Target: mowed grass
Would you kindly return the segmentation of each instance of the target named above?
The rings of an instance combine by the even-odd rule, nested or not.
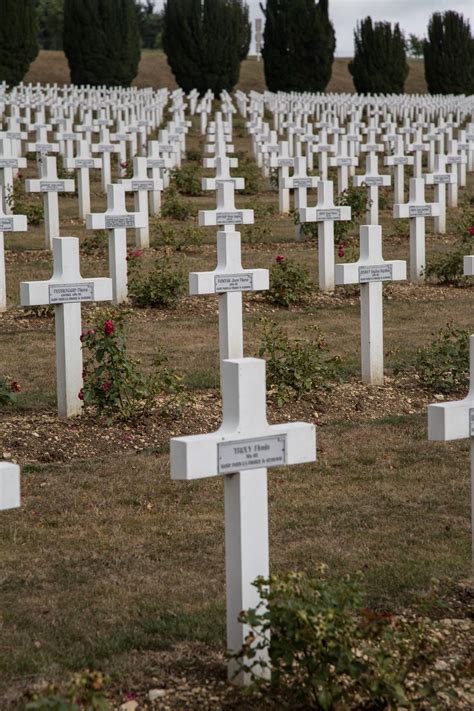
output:
[[[1,561],[1,614],[0,695],[11,696],[37,679],[63,678],[67,671],[97,667],[118,674],[125,662],[140,667],[136,652],[146,655],[182,642],[196,642],[221,650],[225,643],[224,518],[222,480],[216,479],[187,483],[170,481],[167,454],[140,451],[49,465],[23,460],[23,508],[0,515]],[[457,580],[470,574],[469,443],[428,443],[425,414],[419,409],[414,415],[398,412],[378,421],[334,411],[330,423],[318,428],[318,463],[281,469],[268,473],[272,572],[294,569],[311,572],[320,561],[326,562],[335,577],[362,569],[371,605],[398,610],[429,591],[432,577]],[[164,345],[172,363],[192,390],[218,391],[218,328],[216,300],[208,298],[209,309],[194,313],[182,308],[165,312],[131,309],[129,349],[148,368],[158,347]],[[388,369],[399,358],[411,363],[418,347],[428,344],[432,333],[452,319],[464,327],[472,327],[472,288],[453,290],[419,286],[414,299],[395,296],[385,302],[385,343]],[[32,420],[55,409],[54,326],[52,319],[30,317],[28,330],[7,317],[0,317],[0,374],[8,373],[24,386],[19,405]],[[257,354],[262,312],[279,322],[291,336],[301,337],[305,326],[318,324],[350,372],[358,374],[360,316],[357,301],[331,303],[292,310],[264,307],[247,297],[244,305],[245,355]],[[257,196],[237,196],[236,205],[257,209],[256,227],[243,230],[243,265],[270,268],[278,251],[305,265],[317,280],[317,247],[311,241],[295,244],[293,220],[273,214],[278,195],[266,182]],[[8,296],[13,309],[18,305],[19,281],[48,278],[51,273],[51,256],[43,250],[43,226],[36,226],[24,234],[6,235]],[[215,268],[215,230],[209,229],[202,246],[169,253],[183,271]],[[389,204],[382,214],[385,257],[408,258],[408,239],[396,233]],[[76,197],[60,197],[61,234],[79,236],[83,247],[87,232],[77,217]],[[449,211],[447,237],[428,236],[427,255],[451,249],[461,208]],[[107,275],[107,256],[82,253],[83,276]],[[95,176],[92,188],[93,211],[104,211],[106,202]],[[241,119],[235,120],[236,150],[250,148]],[[215,204],[214,196],[187,199],[195,210]],[[189,148],[203,144],[194,126],[189,139]],[[2,426],[11,415],[5,410],[0,417],[0,450],[2,454]],[[167,223],[177,230],[184,226],[170,219]],[[91,313],[85,308],[84,323],[90,323]],[[466,194],[474,193],[471,175]],[[36,171],[31,160],[27,175]]]
[[[178,87],[167,62],[165,54],[161,51],[143,50],[138,73],[133,84],[138,87],[152,87],[156,89],[166,87],[172,90]],[[31,66],[25,78],[25,82],[57,83],[61,85],[70,82],[69,70],[66,57],[63,52],[42,50]],[[262,92],[266,90],[263,63],[253,56],[248,58],[242,62],[239,82],[236,88],[248,92],[252,90]],[[333,92],[346,92],[353,93],[355,89],[348,68],[349,59],[343,58],[335,58],[333,66],[332,77],[326,91]],[[407,93],[426,93],[427,89],[424,74],[424,64],[422,60],[410,59],[409,64],[410,71],[406,83],[405,89]]]

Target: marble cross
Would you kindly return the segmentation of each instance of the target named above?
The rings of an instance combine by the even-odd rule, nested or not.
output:
[[[402,280],[406,280],[406,262],[399,260],[384,261],[382,254],[382,227],[374,225],[360,227],[360,257],[358,261],[353,263],[337,263],[335,269],[335,277],[337,285],[360,284],[361,322],[361,342],[362,382],[374,385],[382,385],[384,381],[383,315],[383,282]]]
[[[21,503],[20,498],[20,467],[16,464],[4,461],[0,462],[0,511],[8,510],[20,507]]]
[[[470,439],[470,447],[471,489],[471,553],[474,557],[474,426],[474,335],[470,335],[470,387],[467,395],[463,400],[432,404],[428,408],[428,439],[434,441],[449,441],[461,439]]]
[[[2,209],[2,189],[0,186],[0,312],[5,312],[7,308],[6,279],[5,272],[4,237],[4,232],[23,232],[27,231],[27,220],[26,216],[20,215],[5,214]]]
[[[77,143],[77,152],[75,157],[66,159],[65,166],[67,170],[77,170],[79,214],[80,218],[84,220],[91,209],[90,196],[90,169],[100,169],[101,165],[100,159],[92,157],[89,143],[85,140],[79,140]]]
[[[73,237],[53,238],[53,254],[54,270],[52,278],[46,281],[24,282],[20,283],[20,300],[22,306],[55,305],[56,353],[56,366],[58,413],[59,417],[68,417],[82,414],[82,403],[78,396],[83,384],[83,367],[81,343],[81,303],[86,302],[108,301],[112,299],[112,281],[107,278],[83,278],[80,273],[79,240]]]
[[[112,280],[113,292],[113,303],[118,304],[126,302],[128,289],[127,266],[127,229],[145,227],[148,223],[148,215],[141,213],[135,213],[127,212],[125,201],[125,191],[123,186],[119,184],[110,184],[107,189],[107,210],[103,213],[92,213],[86,216],[86,229],[100,230],[104,229],[108,230],[109,273]]]
[[[43,194],[43,201],[45,220],[45,245],[47,249],[52,249],[52,240],[60,235],[58,194],[61,192],[74,192],[75,188],[74,180],[68,179],[58,179],[57,173],[56,158],[51,156],[43,156],[41,164],[41,174],[39,179],[27,179],[25,182],[25,191],[34,193],[38,192]]]
[[[149,248],[148,193],[163,190],[163,183],[161,178],[155,179],[148,177],[147,157],[135,157],[133,160],[133,168],[134,172],[131,179],[125,179],[119,180],[126,192],[133,192],[134,196],[134,206],[135,212],[144,214],[146,217],[146,223],[145,227],[136,228],[136,245],[142,248]]]
[[[372,225],[377,225],[379,220],[379,211],[378,207],[379,201],[379,187],[388,186],[392,183],[389,175],[381,175],[378,171],[378,159],[377,154],[368,152],[366,159],[366,169],[364,175],[358,175],[354,176],[353,180],[355,187],[367,186],[368,190],[369,201],[367,215],[367,222]]]
[[[317,193],[318,197],[316,207],[303,208],[298,211],[300,223],[318,222],[318,245],[319,267],[319,288],[324,291],[333,290],[335,285],[334,270],[335,266],[334,249],[334,221],[347,221],[351,219],[351,208],[347,206],[338,206],[334,204],[333,181],[319,181],[317,185]]]
[[[402,218],[409,219],[410,225],[410,281],[417,282],[424,280],[424,272],[426,264],[425,245],[425,223],[427,217],[440,217],[440,205],[436,203],[426,203],[425,198],[425,181],[421,178],[411,178],[409,184],[409,201],[405,204],[394,205],[393,210],[393,217],[396,219]]]

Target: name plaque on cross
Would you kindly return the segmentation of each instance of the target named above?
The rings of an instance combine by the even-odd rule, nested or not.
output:
[[[382,264],[384,265],[363,266],[359,266],[359,283],[363,283],[387,281],[392,281],[393,277],[392,264]]]
[[[243,220],[243,216],[242,212],[237,212],[233,213],[216,213],[216,221],[218,225],[235,224],[241,224]]]
[[[341,209],[316,209],[316,221],[329,220],[337,220],[341,219]]]
[[[9,232],[13,231],[14,224],[14,220],[13,217],[0,217],[0,232]]]
[[[48,286],[49,298],[49,304],[56,304],[88,302],[94,301],[94,282],[85,282],[87,283],[62,285],[58,284],[52,284]]]
[[[469,411],[469,433],[471,438],[474,437],[474,408],[470,408]]]
[[[214,277],[215,293],[223,293],[229,291],[253,291],[253,274],[221,274]]]
[[[409,206],[409,217],[428,216],[432,215],[432,205],[417,206]]]
[[[52,192],[65,191],[65,182],[61,181],[47,182],[41,181],[40,186],[40,192],[44,193],[45,192]]]
[[[126,228],[133,228],[135,225],[135,219],[133,215],[125,216],[115,216],[105,215],[105,229]]]
[[[155,186],[154,180],[131,180],[131,187],[132,191],[136,191],[145,190],[147,191],[154,190]]]
[[[268,437],[237,441],[235,442],[224,442],[218,444],[218,472],[221,474],[261,468],[268,468],[276,466],[281,466],[286,464],[286,435],[277,435]]]

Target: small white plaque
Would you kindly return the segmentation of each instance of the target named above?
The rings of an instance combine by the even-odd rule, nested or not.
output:
[[[83,302],[90,302],[94,300],[94,282],[85,282],[78,284],[53,284],[49,285],[49,303],[52,304],[72,303]]]
[[[222,274],[220,275],[215,275],[214,279],[215,287],[215,293],[220,293],[234,291],[249,291],[253,290],[253,274]]]
[[[75,167],[78,168],[94,168],[94,159],[92,158],[78,158],[76,159],[75,160]]]
[[[383,186],[383,176],[379,176],[375,177],[366,177],[364,181],[367,186]]]
[[[241,224],[243,220],[243,212],[234,212],[232,213],[216,213],[216,222],[218,225],[235,224]]]
[[[414,217],[431,216],[432,212],[432,208],[431,205],[417,206],[409,206],[409,217]]]
[[[293,184],[295,188],[308,187],[309,189],[312,185],[314,181],[310,178],[294,178],[293,180]]]
[[[359,283],[379,282],[390,281],[392,280],[392,264],[381,264],[383,265],[365,266],[359,266]]]
[[[316,221],[327,220],[339,220],[341,213],[340,209],[334,208],[336,209],[316,209]]]
[[[470,437],[474,437],[474,408],[470,408],[469,411],[469,431]]]
[[[0,158],[0,167],[17,167],[18,162],[16,158]]]
[[[274,436],[237,441],[218,443],[218,472],[222,474],[260,468],[267,468],[286,464],[286,435]]]
[[[131,185],[132,191],[149,191],[154,190],[154,180],[132,180]]]
[[[65,191],[65,181],[40,181],[40,192],[56,192]]]
[[[105,229],[124,228],[133,228],[135,224],[135,219],[134,215],[114,216],[110,215],[106,215],[105,220]]]
[[[13,231],[13,218],[11,217],[0,217],[0,233],[3,232],[8,232]]]

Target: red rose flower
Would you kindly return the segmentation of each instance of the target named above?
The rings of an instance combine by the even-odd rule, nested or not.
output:
[[[115,330],[115,328],[114,324],[112,320],[106,320],[104,323],[104,332],[106,336],[109,336],[113,334]]]
[[[285,257],[282,255],[277,255],[275,258],[276,262],[280,264],[281,263],[284,261]]]

